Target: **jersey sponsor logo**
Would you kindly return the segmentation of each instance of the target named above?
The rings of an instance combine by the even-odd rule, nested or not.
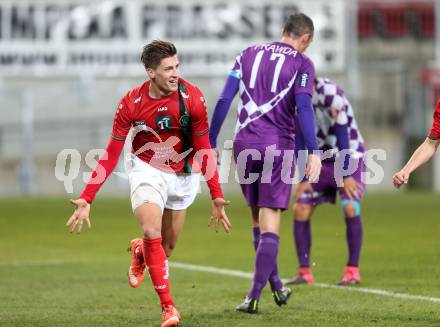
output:
[[[155,120],[156,124],[156,128],[160,130],[168,130],[172,129],[171,122],[171,116],[160,116],[155,118],[157,119]]]
[[[166,107],[160,107],[160,109],[159,107],[157,111],[160,112],[166,111],[169,109]]]
[[[140,102],[141,101],[141,97],[143,96],[140,96],[134,100],[135,105],[136,104]]]
[[[300,87],[304,88],[307,87],[309,77],[308,73],[303,73],[302,75],[301,73],[300,82]]]

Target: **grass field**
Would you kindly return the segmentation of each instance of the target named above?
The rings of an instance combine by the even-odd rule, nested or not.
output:
[[[78,236],[69,234],[64,225],[73,208],[63,199],[0,199],[0,326],[158,326],[160,319],[158,300],[148,280],[138,289],[131,289],[127,284],[126,275],[129,259],[126,249],[131,238],[138,235],[138,229],[131,215],[129,200],[98,198],[92,209],[93,229]],[[242,300],[251,284],[249,279],[212,273],[190,271],[171,267],[172,288],[176,303],[184,317],[182,326],[440,326],[440,302],[426,300],[406,299],[349,291],[343,288],[332,289],[315,286],[297,286],[288,306],[281,308],[276,307],[267,289],[260,300],[260,314],[251,316],[234,312],[234,306]],[[426,193],[394,193],[382,195],[369,195],[365,200],[363,208],[365,239],[362,260],[362,287],[436,298],[440,298],[440,197]],[[189,212],[184,231],[171,261],[224,268],[249,272],[253,269],[253,255],[250,226],[247,210],[241,198],[236,197],[227,212],[234,226],[229,236],[206,228],[210,202],[205,198],[199,198]],[[315,277],[318,283],[334,284],[341,276],[346,257],[345,230],[339,207],[327,206],[318,209],[313,222],[313,257]],[[293,274],[296,266],[291,235],[291,211],[283,213],[279,263],[281,275],[285,278]]]

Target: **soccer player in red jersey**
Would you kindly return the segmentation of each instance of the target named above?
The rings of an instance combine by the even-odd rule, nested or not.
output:
[[[230,203],[224,199],[218,180],[215,156],[209,142],[207,111],[203,95],[197,87],[180,78],[176,47],[170,42],[155,40],[144,47],[141,58],[147,73],[149,80],[129,90],[121,100],[115,114],[112,135],[105,151],[79,199],[70,201],[76,207],[67,224],[71,232],[80,233],[85,221],[90,229],[90,205],[99,189],[116,166],[128,133],[132,129],[132,151],[126,158],[126,165],[130,183],[132,208],[143,233],[143,239],[138,238],[131,241],[132,262],[128,271],[128,282],[133,287],[138,287],[143,280],[147,269],[162,306],[162,327],[177,326],[180,322],[180,315],[176,309],[170,290],[168,263],[167,259],[171,254],[182,229],[187,209],[193,202],[198,191],[200,170],[207,180],[212,199],[212,216],[209,223],[214,223],[216,231],[221,223],[227,232],[231,226],[223,207]]]
[[[403,168],[393,176],[393,183],[396,188],[400,188],[402,185],[407,184],[411,173],[423,164],[430,160],[435,153],[440,143],[440,98],[436,104],[436,108],[434,113],[432,127],[427,138],[418,148],[413,154],[409,160]]]

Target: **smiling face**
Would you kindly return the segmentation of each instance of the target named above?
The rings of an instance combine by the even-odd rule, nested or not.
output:
[[[173,55],[175,56],[168,57],[161,60],[159,65],[155,68],[147,68],[147,73],[154,87],[158,89],[164,96],[171,93],[177,91],[178,87],[178,80],[180,76],[179,65],[177,55]]]

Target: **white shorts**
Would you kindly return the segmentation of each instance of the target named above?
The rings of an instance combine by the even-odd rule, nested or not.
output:
[[[163,213],[164,208],[174,210],[182,210],[188,208],[194,201],[199,190],[200,184],[200,173],[186,174],[178,174],[165,172],[153,167],[130,153],[126,158],[126,166],[129,178],[132,207],[133,211],[139,206],[145,203],[154,203],[160,206]]]

